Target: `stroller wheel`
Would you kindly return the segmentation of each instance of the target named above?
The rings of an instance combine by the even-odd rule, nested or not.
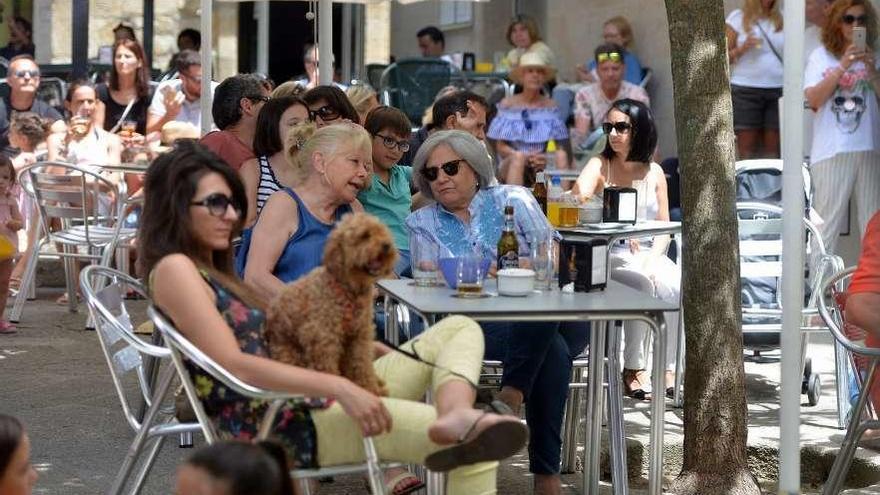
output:
[[[812,374],[809,378],[806,393],[809,406],[814,406],[818,404],[821,393],[821,382],[819,374]]]

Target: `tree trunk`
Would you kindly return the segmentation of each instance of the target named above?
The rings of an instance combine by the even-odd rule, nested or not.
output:
[[[682,472],[669,488],[674,494],[760,494],[755,478],[748,470],[746,454],[747,420],[742,343],[737,219],[735,213],[734,140],[723,8],[723,0],[666,0],[670,39],[676,125],[682,185],[683,233],[684,240],[682,289],[686,334],[686,355],[684,411],[684,455]]]

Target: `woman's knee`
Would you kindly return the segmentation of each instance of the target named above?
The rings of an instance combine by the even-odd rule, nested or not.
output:
[[[419,337],[422,339],[433,338],[446,343],[452,339],[466,341],[471,349],[479,347],[482,353],[484,346],[484,336],[479,324],[469,317],[458,315],[454,315],[445,318],[433,325],[424,333]]]

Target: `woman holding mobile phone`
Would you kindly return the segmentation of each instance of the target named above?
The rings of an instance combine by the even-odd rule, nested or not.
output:
[[[851,195],[857,203],[860,234],[864,234],[868,220],[880,207],[880,169],[877,165],[880,142],[880,108],[878,102],[880,83],[875,52],[878,32],[876,12],[869,0],[836,0],[832,6],[822,33],[822,44],[809,55],[804,81],[806,98],[815,115],[810,163],[814,189],[814,207],[823,220],[822,234],[825,245],[829,252],[834,252],[839,232],[848,228],[848,207]]]

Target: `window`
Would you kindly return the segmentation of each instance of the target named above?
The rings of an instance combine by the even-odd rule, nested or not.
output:
[[[473,3],[470,1],[443,1],[440,6],[440,26],[448,26],[470,24],[473,22]]]

